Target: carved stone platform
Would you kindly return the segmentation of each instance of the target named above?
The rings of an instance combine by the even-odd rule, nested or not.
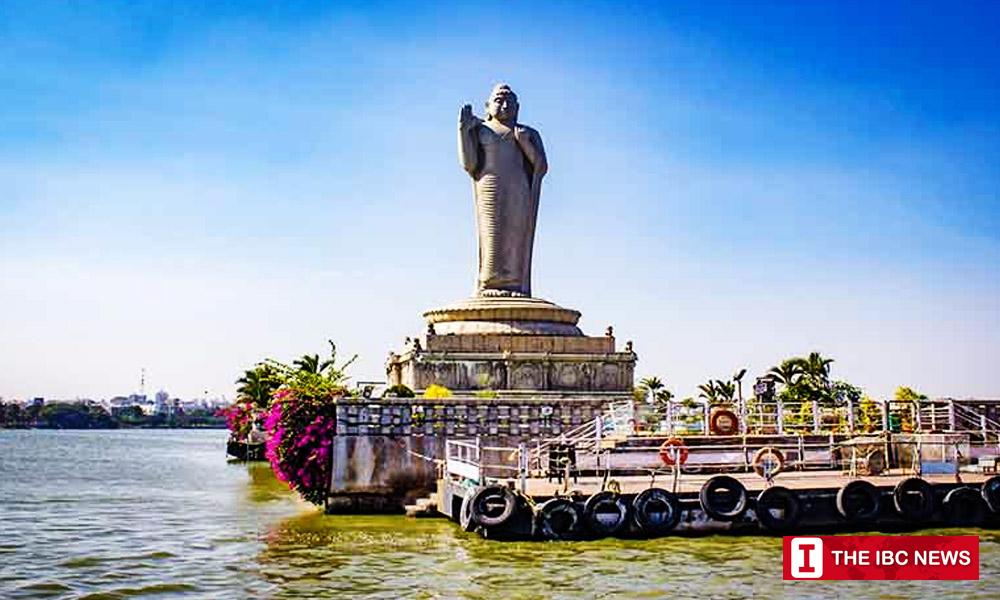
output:
[[[492,334],[583,336],[576,324],[580,317],[580,312],[562,307],[538,298],[501,296],[497,297],[475,297],[425,312],[424,317],[433,327],[436,334]]]
[[[473,298],[423,313],[429,327],[425,337],[411,341],[401,354],[391,353],[386,366],[389,385],[402,384],[419,392],[433,384],[442,385],[456,392],[485,390],[506,391],[530,391],[542,393],[591,392],[631,392],[636,358],[629,342],[623,351],[617,351],[611,331],[603,337],[586,337],[577,326],[580,313],[537,298],[502,296]]]

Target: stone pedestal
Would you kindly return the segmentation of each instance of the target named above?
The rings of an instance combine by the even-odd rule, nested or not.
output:
[[[537,298],[479,297],[427,312],[428,334],[414,341],[400,354],[391,353],[386,368],[390,385],[402,384],[420,392],[435,383],[456,391],[496,390],[519,390],[543,392],[628,392],[632,390],[636,356],[629,346],[624,351],[617,351],[614,336],[588,337],[576,325],[581,313]]]

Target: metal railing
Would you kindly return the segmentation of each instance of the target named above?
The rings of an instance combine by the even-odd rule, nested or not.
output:
[[[449,476],[474,482],[482,485],[489,479],[518,477],[521,491],[526,490],[526,481],[530,472],[529,455],[526,443],[521,443],[516,447],[494,446],[484,446],[478,438],[472,440],[446,440],[444,472]],[[493,457],[491,463],[487,457]]]
[[[687,462],[676,467],[657,465],[640,467],[612,463],[609,453],[600,453],[596,465],[581,469],[598,478],[613,473],[640,471],[653,475],[668,473],[676,475],[698,473],[709,467],[728,471],[754,471],[753,456],[765,448],[780,453],[783,458],[782,472],[816,469],[842,470],[853,477],[861,474],[873,476],[890,474],[894,471],[919,475],[925,473],[958,473],[961,465],[970,461],[968,436],[939,440],[928,440],[920,436],[912,440],[902,436],[871,436],[837,441],[833,435],[822,441],[799,435],[778,443],[753,444],[745,437],[738,443],[686,447]],[[494,481],[518,479],[521,492],[527,490],[527,479],[534,477],[543,477],[562,470],[563,465],[531,465],[529,448],[523,443],[516,446],[484,446],[476,440],[447,440],[445,470],[451,478],[471,481],[481,485]],[[661,446],[631,445],[618,451],[627,454],[646,454],[659,457]],[[949,466],[947,470],[931,469],[934,465]],[[876,470],[873,462],[877,457],[880,465]],[[546,440],[551,445],[559,440]],[[619,453],[618,460],[625,458]]]

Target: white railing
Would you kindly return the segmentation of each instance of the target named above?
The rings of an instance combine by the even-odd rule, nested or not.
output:
[[[481,461],[481,451],[479,439],[477,437],[474,441],[446,440],[446,456],[445,467],[448,474],[478,482],[483,480]]]
[[[520,481],[520,490],[525,492],[527,479],[530,475],[529,454],[526,443],[521,443],[516,447],[483,446],[478,438],[471,440],[446,440],[446,450],[445,471],[448,476],[472,481],[478,484],[484,484],[491,479],[501,479],[516,476]],[[488,464],[484,458],[488,454],[494,457],[498,462]]]

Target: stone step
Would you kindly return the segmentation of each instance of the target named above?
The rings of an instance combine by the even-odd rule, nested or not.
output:
[[[438,515],[437,500],[432,496],[417,499],[414,504],[409,504],[404,507],[405,513],[407,517],[415,518],[432,517]]]

